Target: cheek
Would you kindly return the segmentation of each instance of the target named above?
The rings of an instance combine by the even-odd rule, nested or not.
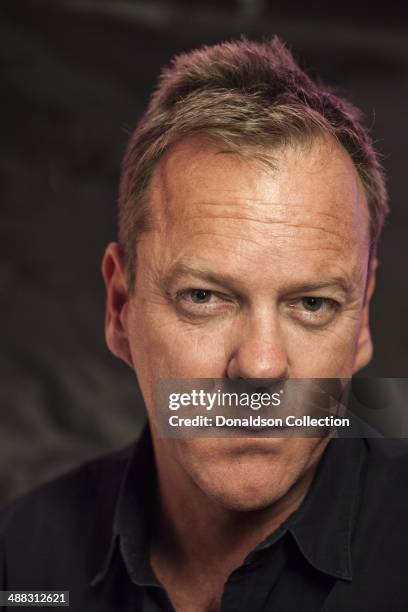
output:
[[[358,324],[354,319],[348,318],[325,330],[307,330],[291,326],[285,330],[286,345],[291,376],[300,378],[329,377],[351,377],[356,351],[358,331]]]
[[[129,319],[129,330],[130,346],[136,371],[139,378],[148,376],[150,380],[160,378],[221,378],[225,375],[226,361],[225,339],[228,335],[228,328],[232,326],[226,322],[210,322],[193,324],[180,320],[166,308],[150,304],[142,305],[135,304]]]

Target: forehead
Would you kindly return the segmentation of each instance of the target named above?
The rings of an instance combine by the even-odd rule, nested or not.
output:
[[[190,249],[196,249],[201,242],[206,246],[217,244],[231,254],[233,244],[248,254],[263,245],[278,258],[281,254],[287,258],[289,252],[320,249],[333,256],[358,256],[358,251],[368,250],[369,236],[368,209],[363,187],[352,160],[342,147],[328,138],[320,138],[308,144],[288,146],[270,152],[272,163],[267,166],[251,158],[249,154],[244,157],[229,153],[203,139],[196,138],[179,143],[164,157],[153,176],[150,188],[150,202],[156,234],[166,234],[168,238],[161,246],[162,250],[180,256]]]
[[[226,203],[239,206],[249,202],[270,204],[269,208],[273,213],[274,195],[277,203],[285,204],[281,196],[286,195],[292,207],[287,214],[296,214],[295,205],[309,208],[310,212],[328,210],[340,217],[360,214],[367,219],[368,213],[363,187],[352,160],[344,149],[328,136],[305,144],[296,144],[265,152],[271,162],[267,165],[258,161],[255,155],[251,158],[251,151],[241,157],[201,138],[188,139],[172,147],[162,160],[152,178],[150,189],[150,203],[157,218],[187,215],[191,206],[210,203],[212,199],[222,198]]]

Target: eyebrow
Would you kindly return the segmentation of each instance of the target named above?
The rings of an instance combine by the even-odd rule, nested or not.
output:
[[[184,276],[193,276],[201,280],[216,284],[235,286],[240,284],[234,276],[224,273],[216,273],[207,268],[197,267],[193,267],[181,262],[175,265],[167,272],[161,282],[167,287]]]
[[[180,262],[171,267],[161,280],[161,284],[167,289],[176,281],[185,276],[192,276],[200,280],[208,282],[213,284],[227,286],[237,289],[242,288],[242,283],[235,277],[227,273],[216,273],[207,268],[190,266],[182,262]],[[308,292],[326,288],[336,288],[341,290],[346,294],[354,288],[354,283],[349,282],[347,279],[341,276],[330,276],[330,277],[319,279],[304,283],[294,283],[285,289],[287,293],[303,291]]]

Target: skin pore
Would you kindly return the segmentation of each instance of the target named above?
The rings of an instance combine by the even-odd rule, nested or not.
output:
[[[158,491],[151,559],[155,571],[177,611],[217,610],[226,579],[257,543],[277,528],[302,503],[327,444],[327,438],[201,438],[167,439],[156,436],[154,386],[158,378],[258,378],[280,380],[291,378],[348,378],[369,362],[372,351],[368,318],[369,303],[374,286],[374,265],[369,266],[369,228],[367,204],[362,185],[349,155],[331,139],[321,137],[306,145],[288,146],[276,152],[277,167],[273,170],[221,150],[198,136],[175,145],[160,162],[151,181],[149,197],[155,228],[141,236],[137,248],[137,270],[134,291],[129,293],[120,247],[113,243],[106,249],[103,270],[107,291],[106,338],[111,351],[135,370],[145,401],[151,428],[158,475]]]

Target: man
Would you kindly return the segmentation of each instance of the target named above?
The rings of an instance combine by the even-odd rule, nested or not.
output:
[[[368,440],[321,437],[159,437],[155,391],[158,379],[193,379],[262,380],[262,385],[308,378],[349,379],[369,362],[372,352],[368,311],[375,284],[376,246],[387,209],[384,181],[374,148],[353,107],[306,77],[277,38],[270,43],[234,42],[204,48],[179,57],[164,73],[145,115],[131,139],[123,165],[119,209],[119,243],[109,244],[102,265],[107,291],[106,339],[110,350],[136,372],[146,405],[149,428],[135,447],[93,462],[33,493],[4,514],[2,534],[3,590],[70,591],[71,608],[78,610],[203,611],[314,610],[407,610],[408,602],[405,574],[408,463],[405,455],[391,460]]]

